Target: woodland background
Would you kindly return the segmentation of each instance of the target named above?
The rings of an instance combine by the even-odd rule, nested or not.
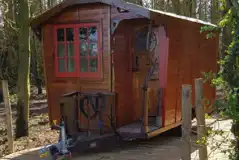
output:
[[[42,48],[41,43],[30,28],[29,23],[34,16],[38,15],[64,0],[0,0],[1,19],[0,32],[0,79],[8,80],[12,99],[17,103],[16,108],[16,129],[15,134],[16,138],[24,137],[29,135],[29,110],[31,91],[31,87],[37,88],[37,94],[42,95],[45,85],[44,80],[42,56]],[[237,76],[239,72],[238,67],[239,60],[237,63],[232,56],[230,60],[230,47],[237,46],[239,44],[232,44],[238,37],[235,36],[237,25],[237,21],[239,5],[237,0],[126,0],[126,1],[147,7],[199,19],[210,22],[214,24],[219,24],[221,28],[220,51],[220,59],[226,61],[221,65],[232,64],[223,68],[227,68],[228,69],[218,73],[214,80],[215,85],[220,85],[229,86],[228,93],[238,87],[234,82],[237,81],[236,77],[228,76],[228,70],[232,70]],[[233,52],[231,48],[231,52],[238,53],[236,49]],[[233,82],[229,82],[231,78],[233,78]],[[237,54],[234,54],[234,58],[238,56]],[[233,68],[229,68],[233,65]],[[237,64],[236,68],[234,64]]]

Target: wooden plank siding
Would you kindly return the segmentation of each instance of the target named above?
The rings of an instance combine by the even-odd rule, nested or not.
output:
[[[49,115],[51,120],[55,119],[59,120],[60,114],[59,104],[60,96],[68,92],[77,91],[96,91],[111,91],[111,70],[110,39],[110,19],[105,17],[108,17],[109,11],[110,6],[101,4],[90,4],[85,5],[78,5],[67,9],[63,12],[57,16],[49,20],[49,23],[43,26],[43,37],[44,53],[45,69],[47,85],[48,99],[49,108],[50,112]],[[100,49],[101,47],[102,55],[101,59],[102,61],[102,65],[101,69],[102,75],[100,79],[92,79],[70,78],[59,78],[55,76],[55,72],[54,67],[55,63],[54,56],[53,25],[56,24],[69,24],[80,23],[83,22],[101,22],[101,35],[102,39]]]
[[[197,23],[182,21],[178,19],[163,16],[158,14],[156,15],[151,15],[154,20],[154,24],[159,26],[161,25],[165,26],[167,36],[169,40],[168,52],[168,63],[166,67],[166,87],[163,94],[163,118],[164,126],[166,126],[181,121],[181,88],[182,84],[192,84],[194,90],[194,79],[202,76],[201,72],[211,71],[216,72],[218,68],[216,64],[218,51],[218,37],[208,40],[205,39],[205,35],[200,33],[200,28],[202,25]],[[117,44],[120,45],[119,50],[114,48],[115,56],[114,68],[115,72],[115,91],[118,93],[120,102],[118,104],[118,116],[121,117],[117,120],[123,124],[126,124],[133,120],[137,120],[142,116],[141,103],[141,87],[148,69],[146,57],[142,55],[139,62],[140,67],[140,72],[136,72],[128,71],[127,68],[130,62],[125,62],[128,58],[132,59],[132,54],[133,46],[122,53],[123,44],[119,43]],[[115,34],[116,38],[120,33],[122,37],[117,40],[125,41],[126,44],[129,37],[134,38],[135,31],[140,27],[148,25],[146,19],[135,19],[133,20],[124,20],[118,27]],[[160,79],[159,80],[149,81],[149,92],[150,97],[149,102],[149,115],[157,115],[157,90],[159,89]],[[207,82],[205,85],[205,94],[206,98],[213,102],[215,95],[214,90]],[[116,9],[111,8],[112,17],[119,15]],[[132,79],[132,84],[131,88],[122,86],[130,86],[130,79]],[[119,58],[117,54],[121,54],[124,58]],[[192,100],[194,106],[194,91]],[[124,55],[126,51],[129,55]],[[207,47],[212,46],[211,49]],[[132,39],[133,43],[134,39]]]
[[[147,58],[146,54],[142,53],[139,61],[139,65],[140,71],[138,72],[132,72],[132,66],[133,60],[132,62],[134,48],[135,36],[137,30],[147,25],[148,21],[147,19],[131,19],[127,20],[122,20],[117,28],[115,33],[112,37],[116,44],[112,44],[112,49],[114,52],[114,64],[115,86],[115,91],[118,96],[117,111],[118,109],[117,115],[118,115],[117,119],[118,127],[124,125],[129,124],[136,120],[140,119],[142,115],[141,102],[142,99],[141,94],[142,89],[141,88],[144,82],[145,76],[147,75],[149,67]],[[157,115],[157,92],[159,88],[159,80],[149,81],[149,115]],[[120,15],[125,13],[119,13],[116,8],[111,8],[111,16],[112,18],[116,17],[120,17]]]
[[[123,20],[119,25],[112,37],[110,31],[111,20],[115,17],[125,13],[119,13],[115,7],[98,3],[88,4],[75,5],[64,10],[56,16],[48,20],[47,24],[43,25],[42,29],[42,33],[44,49],[44,61],[46,78],[50,120],[56,119],[59,120],[60,114],[59,103],[60,95],[77,90],[86,91],[112,91],[117,94],[116,109],[117,127],[128,124],[140,118],[142,114],[141,103],[141,87],[143,83],[149,67],[146,56],[142,54],[139,62],[140,72],[132,72],[132,61],[135,37],[135,33],[141,26],[147,26],[148,22],[146,18],[139,19]],[[168,59],[164,59],[167,63],[164,72],[161,69],[160,73],[166,73],[163,77],[159,77],[159,80],[149,81],[149,115],[157,115],[157,104],[158,98],[157,92],[160,86],[160,78],[166,79],[163,95],[163,126],[167,126],[175,123],[181,121],[181,88],[182,84],[190,84],[194,87],[194,79],[202,76],[201,72],[213,71],[217,72],[218,36],[210,40],[206,40],[205,35],[200,33],[201,24],[171,17],[157,13],[150,12],[150,17],[155,25],[163,25],[166,30],[166,35],[169,41],[168,48]],[[80,23],[82,22],[101,22],[101,28],[102,68],[102,78],[95,80],[91,79],[69,78],[57,78],[55,75],[53,29],[53,24],[63,24]],[[207,82],[205,85],[205,94],[206,98],[212,101],[215,97],[215,89],[211,88]],[[91,126],[95,129],[97,124],[93,121]],[[86,120],[81,120],[84,125],[86,129]],[[108,113],[104,113],[106,118]],[[162,55],[160,58],[164,58]]]
[[[194,79],[196,78],[203,77],[202,72],[206,72],[211,71],[215,73],[218,68],[217,64],[219,39],[217,33],[215,38],[210,39],[206,39],[206,35],[200,33],[200,27],[204,25],[187,21],[182,21],[179,19],[175,19],[154,14],[151,19],[155,19],[155,23],[165,25],[167,31],[167,35],[169,39],[169,55],[167,69],[167,80],[166,89],[163,96],[165,115],[164,126],[172,124],[181,120],[181,88],[182,84],[191,84],[193,87],[192,97],[193,107],[195,103],[194,96]],[[209,83],[205,83],[205,98],[212,102],[214,101],[215,97],[215,89],[211,87]],[[211,110],[207,109],[208,113]]]
[[[117,31],[113,37],[112,50],[114,51],[114,58],[113,60],[114,64],[114,68],[115,84],[114,88],[117,95],[117,102],[116,113],[117,125],[118,127],[124,125],[131,123],[132,123],[134,115],[133,104],[132,97],[133,99],[132,86],[132,74],[131,69],[129,64],[130,58],[129,49],[129,45],[130,29],[126,31],[124,28],[125,27],[124,23],[121,23],[118,27]]]

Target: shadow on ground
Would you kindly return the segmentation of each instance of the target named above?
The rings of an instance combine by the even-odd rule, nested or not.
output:
[[[120,145],[114,147],[101,149],[97,150],[88,151],[83,154],[73,154],[74,158],[74,160],[103,160],[101,159],[108,160],[141,160],[152,160],[156,159],[155,160],[159,158],[165,160],[179,160],[181,157],[181,138],[179,137],[172,136],[166,132],[166,133],[153,138],[148,140],[139,140],[125,143],[121,143]],[[193,152],[197,149],[193,148],[192,147],[192,152]]]
[[[113,147],[113,146],[109,148],[101,148],[97,150],[92,150],[79,154],[74,153],[73,155],[73,159],[76,160],[124,160],[135,160],[133,159],[142,160],[140,159],[145,160],[145,159],[150,160],[155,160],[159,158],[165,160],[179,160],[181,156],[181,149],[180,151],[181,143],[181,138],[179,137],[172,136],[166,132],[166,134],[163,134],[153,138],[149,140],[140,140],[129,142],[125,142]],[[10,155],[5,158],[0,159],[3,160],[35,160],[39,159],[38,149],[36,149],[32,151],[24,151],[16,154]]]
[[[39,148],[37,148],[30,150],[26,150],[16,153],[12,154],[0,159],[1,160],[36,160],[40,159],[39,156]]]

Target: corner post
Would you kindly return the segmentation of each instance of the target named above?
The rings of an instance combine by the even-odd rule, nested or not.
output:
[[[192,122],[191,124],[192,110],[191,96],[192,90],[192,86],[190,85],[185,84],[183,85],[182,86],[182,122],[182,138],[183,142],[182,151],[182,160],[191,160],[191,142],[190,137]]]
[[[197,126],[197,130],[198,140],[202,139],[205,135],[206,134],[205,119],[205,114],[203,102],[204,94],[203,79],[201,78],[197,78],[199,79],[195,79],[195,94],[196,110]],[[208,159],[207,152],[207,145],[205,144],[199,144],[203,147],[199,147],[199,156],[200,160],[206,160]]]

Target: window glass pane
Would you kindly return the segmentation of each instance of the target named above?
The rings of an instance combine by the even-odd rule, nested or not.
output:
[[[67,56],[70,57],[74,56],[74,44],[72,43],[68,43],[67,46],[67,54],[68,52]]]
[[[65,72],[65,63],[64,59],[58,59],[58,71],[61,72]]]
[[[90,62],[90,72],[97,72],[98,64],[98,63],[97,59],[91,59]]]
[[[88,59],[82,58],[80,60],[80,72],[88,72]]]
[[[146,51],[147,47],[146,45],[147,43],[148,29],[146,28],[142,30],[137,33],[136,34],[135,48],[137,52],[142,52]]]
[[[88,42],[84,40],[81,40],[80,43],[80,56],[87,56],[88,54]]]
[[[74,59],[70,58],[68,60],[68,65],[67,69],[68,67],[68,72],[74,72],[75,70],[75,64]]]
[[[97,32],[97,27],[90,27],[89,30],[89,37],[90,41],[97,41],[98,37]]]
[[[60,57],[64,57],[64,51],[65,53],[64,48],[64,44],[60,43],[58,44],[57,45],[57,56]]]
[[[64,29],[60,28],[62,29],[58,28],[60,29],[57,29],[57,41],[64,41]]]
[[[83,28],[79,28],[79,39],[82,40],[87,40],[88,35],[87,34],[87,28],[85,27]]]
[[[98,48],[97,47],[97,43],[90,43],[90,56],[97,56]]]
[[[67,41],[74,41],[74,29],[72,28],[66,28],[66,31]]]

